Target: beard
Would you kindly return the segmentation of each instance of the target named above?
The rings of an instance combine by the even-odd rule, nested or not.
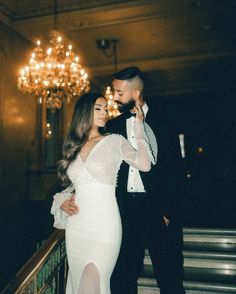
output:
[[[134,100],[130,100],[130,101],[126,103],[122,103],[118,101],[115,101],[117,104],[119,112],[124,113],[129,113],[131,109],[132,110],[133,109],[135,105],[135,101]]]

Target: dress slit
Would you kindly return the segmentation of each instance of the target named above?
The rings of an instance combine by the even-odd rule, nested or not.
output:
[[[100,276],[97,268],[94,263],[90,263],[86,265],[83,271],[80,281],[79,287],[78,294],[101,294],[100,287]]]

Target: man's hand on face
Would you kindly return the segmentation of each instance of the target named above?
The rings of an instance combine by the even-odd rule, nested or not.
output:
[[[79,212],[79,208],[78,206],[75,202],[75,195],[72,196],[68,199],[67,199],[62,203],[61,208],[64,212],[70,216],[77,214]]]

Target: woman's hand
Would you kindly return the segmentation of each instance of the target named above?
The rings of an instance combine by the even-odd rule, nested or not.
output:
[[[143,121],[144,121],[144,116],[142,108],[140,104],[136,103],[135,106],[136,115],[136,119]]]

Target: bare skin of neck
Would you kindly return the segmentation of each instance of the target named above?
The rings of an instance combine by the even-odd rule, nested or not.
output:
[[[91,151],[95,146],[104,136],[99,133],[97,127],[96,129],[92,129],[89,135],[89,137],[87,141],[83,147],[81,148],[80,152],[80,156],[83,161],[84,162],[85,162]]]

